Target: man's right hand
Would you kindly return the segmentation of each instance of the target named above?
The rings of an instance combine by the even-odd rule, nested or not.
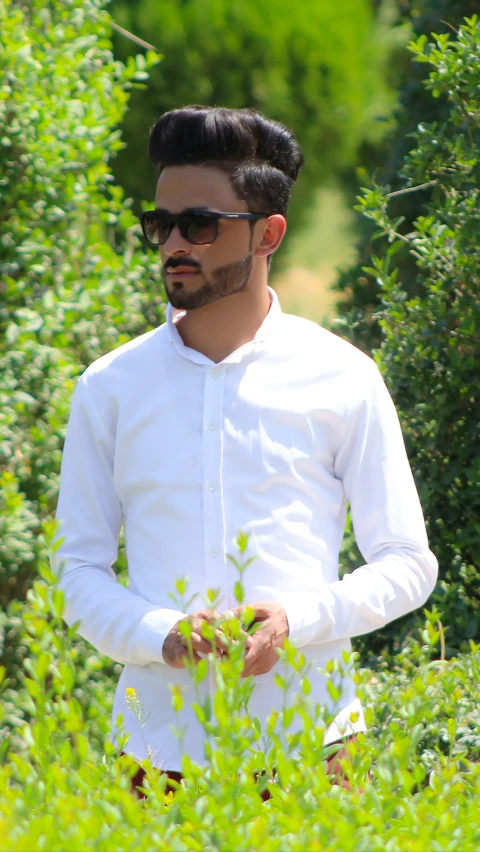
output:
[[[168,634],[163,644],[162,653],[164,661],[172,668],[184,668],[189,657],[188,640],[182,634],[179,628],[181,621],[189,621],[192,626],[192,633],[190,638],[195,664],[203,658],[199,654],[208,654],[214,650],[212,642],[203,637],[201,631],[203,621],[211,624],[221,616],[214,610],[204,609],[186,617],[175,624]],[[219,628],[215,628],[216,653],[219,658],[227,651],[227,644],[225,636]],[[252,639],[247,633],[247,648],[251,645]]]

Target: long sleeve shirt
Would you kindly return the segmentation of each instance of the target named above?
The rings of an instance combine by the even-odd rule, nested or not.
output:
[[[184,752],[203,766],[205,735],[191,706],[197,699],[189,670],[169,668],[161,656],[165,637],[178,620],[204,607],[208,588],[221,591],[220,612],[237,606],[233,588],[239,574],[226,554],[240,557],[233,544],[240,530],[250,535],[246,556],[257,557],[244,574],[245,603],[270,600],[284,605],[292,643],[302,650],[310,667],[311,698],[337,714],[323,736],[325,744],[366,728],[363,709],[350,674],[337,683],[343,694],[335,706],[328,692],[324,669],[328,661],[351,651],[351,638],[374,631],[425,603],[437,583],[438,563],[428,544],[424,519],[394,404],[375,361],[347,341],[309,320],[284,313],[274,290],[268,287],[272,305],[253,339],[217,363],[184,344],[175,322],[182,315],[167,305],[166,322],[95,360],[80,376],[73,395],[62,460],[57,516],[63,540],[51,564],[65,569],[60,583],[66,598],[65,622],[81,621],[77,631],[101,653],[124,665],[114,696],[111,741],[116,742],[118,713],[129,739],[124,749],[142,760],[150,748],[154,765],[166,769],[181,770],[181,744],[170,726],[185,727]],[[273,709],[281,709],[285,698],[274,677],[286,664],[279,659],[270,672],[256,676],[248,711],[264,725]],[[347,499],[350,505],[355,537],[365,562],[339,580],[339,553],[345,529]],[[189,576],[188,597],[198,595],[183,613],[172,600],[176,578]],[[142,729],[126,703],[125,688],[134,688],[149,717]],[[114,570],[123,523],[129,586],[119,583]],[[182,688],[184,705],[179,715],[172,709],[172,684]],[[214,693],[212,671],[200,685],[202,698]],[[290,695],[301,688],[295,679]]]

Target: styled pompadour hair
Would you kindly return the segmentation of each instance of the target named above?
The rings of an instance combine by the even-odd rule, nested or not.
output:
[[[250,212],[261,212],[271,215],[275,213],[286,215],[292,188],[304,159],[299,145],[290,130],[281,124],[265,117],[253,109],[233,109],[193,105],[169,111],[162,115],[151,128],[148,149],[149,156],[159,175],[166,166],[210,164],[229,173],[234,191],[238,198],[245,201]]]

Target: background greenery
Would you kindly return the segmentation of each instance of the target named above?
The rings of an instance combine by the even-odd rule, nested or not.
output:
[[[440,580],[426,612],[415,612],[353,642],[365,680],[370,729],[358,767],[359,780],[368,754],[375,761],[374,788],[364,800],[335,794],[320,831],[317,767],[310,766],[304,783],[292,767],[295,794],[261,815],[248,797],[242,799],[243,821],[231,836],[232,848],[325,848],[418,848],[478,848],[478,733],[478,686],[480,482],[478,365],[480,361],[479,200],[480,26],[468,3],[409,2],[345,5],[346,15],[331,15],[331,4],[316,3],[309,25],[306,4],[296,10],[292,46],[286,25],[265,7],[263,21],[269,21],[269,50],[254,5],[208,4],[208,26],[200,27],[203,4],[188,2],[161,7],[143,3],[113,6],[114,18],[162,48],[164,59],[147,50],[120,61],[121,43],[102,0],[0,0],[0,644],[3,684],[0,736],[2,784],[10,790],[0,806],[0,832],[15,849],[73,848],[146,848],[158,842],[155,830],[117,783],[126,765],[102,763],[114,685],[121,669],[78,637],[67,636],[46,566],[48,520],[55,510],[62,447],[75,379],[93,359],[164,321],[164,304],[157,259],[144,251],[134,210],[152,197],[141,135],[167,102],[236,98],[228,104],[255,105],[293,127],[310,161],[293,216],[292,255],[315,257],[317,228],[330,245],[334,230],[317,199],[335,204],[335,185],[354,195],[356,178],[362,187],[355,208],[363,223],[355,265],[339,274],[337,314],[323,323],[373,356],[382,371],[397,406],[434,553],[440,562]],[[194,781],[189,798],[165,822],[164,848],[195,848]],[[349,517],[341,557],[342,573],[362,564]],[[208,796],[206,806],[227,837],[226,819]],[[67,817],[81,806],[90,814],[82,828]],[[120,582],[127,583],[123,540],[116,568]],[[199,848],[216,848],[213,823]],[[353,230],[352,218],[337,207],[336,221]],[[95,795],[109,777],[104,806]],[[354,257],[344,231],[338,241]],[[290,834],[284,827],[299,802]],[[407,49],[408,32],[421,37]],[[299,212],[312,203],[307,223]],[[225,796],[244,795],[228,786]]]
[[[348,189],[347,204],[353,206],[355,197],[371,174],[378,184],[388,187],[392,193],[401,190],[405,184],[401,169],[409,152],[416,147],[418,124],[442,123],[450,113],[452,104],[445,89],[434,96],[425,84],[430,71],[428,64],[416,62],[409,51],[401,50],[392,55],[391,73],[395,83],[398,96],[393,133],[389,131],[375,146],[364,145],[355,168],[342,172],[342,185]],[[344,268],[333,285],[333,291],[340,291],[341,297],[336,303],[336,311],[341,315],[357,308],[360,321],[353,330],[355,344],[369,352],[380,343],[382,335],[378,317],[371,315],[380,305],[383,293],[374,277],[364,275],[363,266],[370,265],[372,256],[376,251],[373,237],[376,231],[375,222],[358,212],[356,224],[359,232],[356,262]],[[403,0],[396,5],[396,25],[399,32],[405,27],[412,39],[433,33],[454,35],[466,17],[470,17],[479,11],[477,0]],[[404,234],[408,233],[417,217],[424,212],[426,203],[432,200],[433,191],[427,187],[422,193],[409,193],[396,196],[390,201],[389,211],[392,218],[406,217],[399,230]],[[410,253],[404,252],[395,260],[406,292],[413,297],[422,291],[415,258]]]
[[[375,145],[385,133],[395,101],[395,90],[389,80],[388,65],[393,51],[406,40],[402,27],[397,31],[387,14],[374,15],[370,0],[345,0],[340,7],[322,1],[293,4],[288,0],[169,0],[168,4],[150,0],[113,0],[110,10],[115,22],[154,46],[162,55],[162,62],[152,70],[147,90],[134,92],[122,124],[125,147],[113,163],[114,176],[134,201],[134,209],[139,212],[142,200],[151,204],[155,173],[146,156],[149,129],[156,118],[169,109],[192,103],[212,104],[230,107],[253,107],[291,127],[300,140],[306,160],[293,196],[289,220],[289,230],[295,232],[308,218],[316,187],[341,169],[354,165],[361,144]],[[137,44],[115,31],[113,35],[114,55],[127,63],[138,50]],[[285,247],[275,257],[275,265],[282,264]]]
[[[440,580],[431,599],[444,611],[449,654],[479,633],[480,437],[478,371],[480,361],[479,220],[480,137],[479,132],[480,53],[478,16],[465,21],[454,41],[451,33],[438,34],[431,44],[423,34],[409,49],[425,70],[424,95],[440,107],[437,115],[430,104],[431,121],[421,121],[409,135],[410,148],[398,170],[397,189],[374,182],[362,191],[357,209],[376,225],[370,240],[369,266],[361,268],[365,276],[376,283],[379,308],[372,313],[358,304],[332,325],[375,357],[397,406],[412,467],[426,517],[430,544],[440,563]],[[372,651],[378,650],[386,638],[391,649],[413,626],[416,616],[410,613],[367,641]],[[412,222],[396,203],[416,197],[416,206],[409,200],[410,212],[417,210]],[[376,346],[374,323],[380,328],[381,339]]]

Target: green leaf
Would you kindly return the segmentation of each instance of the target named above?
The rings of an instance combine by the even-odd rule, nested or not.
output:
[[[339,690],[331,681],[327,681],[327,689],[331,698],[336,703],[339,699],[341,694]]]
[[[35,672],[39,680],[43,680],[49,668],[50,664],[52,660],[52,655],[47,652],[42,652],[38,658],[35,667]]]
[[[248,542],[250,537],[250,533],[246,534],[240,531],[237,536],[232,541],[242,555],[247,550]]]
[[[228,722],[228,714],[226,706],[225,699],[223,692],[218,688],[215,694],[213,703],[214,713],[217,720],[220,726],[225,726]]]
[[[239,604],[243,603],[245,597],[245,593],[243,585],[241,581],[237,580],[234,585],[234,595],[236,600]]]

